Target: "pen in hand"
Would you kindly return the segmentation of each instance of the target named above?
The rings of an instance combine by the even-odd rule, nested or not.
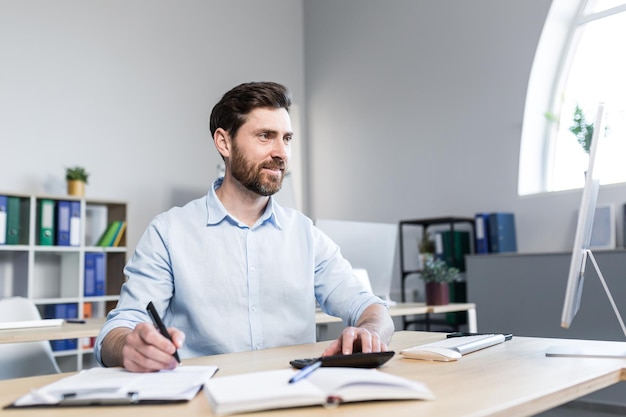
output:
[[[152,320],[159,330],[161,334],[169,340],[173,341],[170,334],[165,327],[154,306],[152,302],[149,302],[147,306],[147,310],[152,319]],[[172,354],[179,364],[181,361],[179,356],[177,350]]]
[[[307,377],[308,376],[322,365],[322,362],[323,361],[319,360],[303,368],[298,372],[287,382],[291,383],[289,384],[297,382]]]

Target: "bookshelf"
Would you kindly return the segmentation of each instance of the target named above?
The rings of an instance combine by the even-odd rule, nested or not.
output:
[[[475,225],[474,218],[458,217],[438,217],[434,218],[403,220],[399,221],[399,244],[400,266],[401,290],[401,302],[407,302],[407,280],[411,278],[418,278],[421,271],[418,266],[407,268],[405,261],[404,235],[409,227],[417,227],[421,229],[422,234],[434,231],[449,231],[447,246],[454,259],[456,241],[453,236],[455,230],[460,231],[467,231],[470,233],[469,237],[470,253],[474,253],[473,246],[475,231]],[[451,287],[451,302],[466,302],[466,295],[465,282],[460,283],[455,283],[454,287]],[[440,323],[458,329],[459,325],[466,321],[465,315],[461,318],[458,313],[449,313],[444,321]],[[403,318],[403,327],[406,331],[411,325],[418,324],[426,324],[426,330],[430,330],[430,325],[439,323],[427,316],[426,320],[412,319]],[[459,268],[463,274],[465,268]],[[417,244],[414,249],[417,253]],[[447,258],[446,263],[451,264]],[[460,265],[452,265],[458,267]]]
[[[49,318],[66,310],[73,318],[104,317],[115,305],[119,297],[120,288],[124,281],[123,268],[127,260],[126,234],[121,235],[118,246],[112,247],[97,246],[98,241],[112,221],[127,221],[127,202],[80,198],[69,196],[32,195],[0,192],[0,197],[11,198],[14,210],[6,212],[7,232],[6,244],[0,244],[0,298],[18,296],[29,298],[36,304],[42,317]],[[51,342],[60,369],[65,372],[88,368],[96,365],[90,339]],[[58,202],[72,202],[74,219],[70,222],[72,244],[58,244],[63,241],[58,232],[67,228],[59,217]],[[92,258],[93,253],[100,259],[99,286],[95,293],[86,287],[93,287],[86,261]],[[54,202],[53,221],[50,224],[50,212],[43,208]],[[45,228],[52,227],[53,240],[48,239]],[[16,226],[19,231],[8,239],[10,233]],[[15,214],[19,205],[19,215]]]

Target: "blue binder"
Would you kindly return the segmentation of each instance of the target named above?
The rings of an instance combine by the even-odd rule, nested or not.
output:
[[[70,219],[71,209],[69,201],[63,201],[61,200],[57,202],[57,237],[56,244],[59,246],[70,246]]]
[[[514,214],[510,213],[497,212],[489,214],[489,232],[490,252],[494,253],[517,252],[516,234]]]
[[[84,294],[86,297],[97,296],[101,296],[105,294],[105,283],[106,267],[104,253],[99,253],[87,252],[85,256],[84,285]]]
[[[44,317],[50,319],[65,319],[78,318],[78,304],[74,303],[61,303],[59,304],[49,304],[44,306]],[[54,340],[50,341],[53,351],[59,351],[77,349],[77,339],[62,339],[60,340]]]
[[[80,246],[80,230],[81,208],[81,203],[78,201],[71,201],[70,204],[70,234],[69,242],[70,246]]]
[[[480,254],[489,253],[490,249],[489,238],[489,213],[477,213],[475,216],[475,253]]]

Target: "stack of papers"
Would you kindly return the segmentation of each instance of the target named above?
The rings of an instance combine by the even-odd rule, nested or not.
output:
[[[146,373],[133,373],[121,368],[95,368],[89,369],[34,390],[21,397],[7,408],[15,408],[39,406],[59,406],[82,405],[167,403],[191,401],[206,381],[214,375],[218,368],[214,366],[179,366],[175,370]]]

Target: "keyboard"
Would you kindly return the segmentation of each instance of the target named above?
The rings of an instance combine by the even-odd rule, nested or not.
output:
[[[458,359],[458,357],[504,342],[506,339],[503,334],[485,334],[483,335],[477,335],[457,337],[453,337],[426,344],[420,345],[405,349],[400,352],[403,356],[420,359],[423,356],[430,356],[429,354],[424,355],[421,353],[426,352],[432,353],[434,351],[443,349],[443,352],[448,351],[453,351],[448,355],[448,359]]]

